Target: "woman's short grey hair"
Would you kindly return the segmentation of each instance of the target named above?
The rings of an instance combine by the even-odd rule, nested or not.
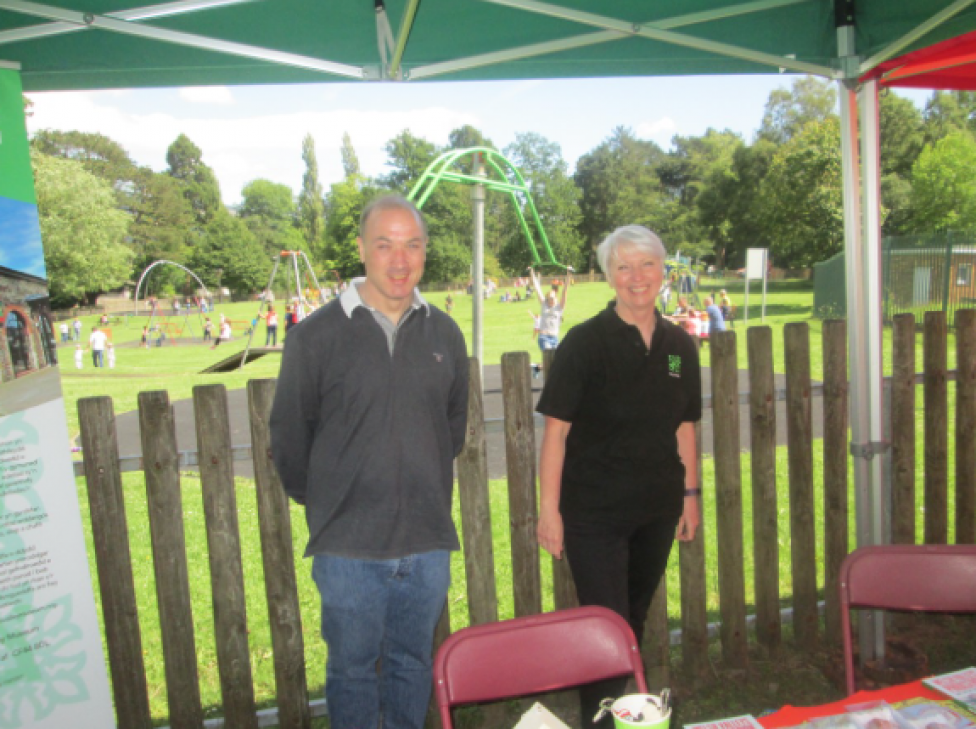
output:
[[[663,262],[666,258],[667,252],[663,243],[657,235],[645,227],[638,225],[629,225],[618,228],[605,238],[597,249],[597,257],[600,268],[607,276],[611,258],[617,254],[617,250],[622,247],[633,247],[658,259]]]

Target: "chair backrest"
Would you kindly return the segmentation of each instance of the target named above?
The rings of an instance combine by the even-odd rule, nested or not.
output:
[[[565,688],[608,678],[634,674],[640,692],[647,692],[639,647],[628,623],[616,613],[605,608],[592,606],[564,610],[462,629],[448,638],[437,652],[434,669],[435,691],[444,727],[451,727],[450,706],[502,699]]]
[[[976,545],[882,545],[859,548],[847,556],[841,566],[839,587],[848,694],[855,690],[850,612],[851,608],[865,608],[933,612],[976,612]]]

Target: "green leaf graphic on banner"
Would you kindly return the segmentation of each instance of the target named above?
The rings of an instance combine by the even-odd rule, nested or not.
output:
[[[43,463],[29,447],[39,445],[39,434],[20,412],[0,420],[0,729],[18,729],[48,716],[59,706],[88,700],[89,696],[83,673],[86,661],[82,631],[74,621],[72,595],[48,597],[57,587],[55,575],[49,569],[50,557],[45,548],[26,543],[22,535],[28,534],[46,518],[46,509],[35,486],[43,474]]]
[[[0,68],[0,196],[31,203],[36,202],[33,179],[30,163],[28,140],[24,123],[22,86],[19,73]]]

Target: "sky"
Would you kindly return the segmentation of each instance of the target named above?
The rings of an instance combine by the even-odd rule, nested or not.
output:
[[[0,196],[0,219],[5,223],[0,228],[0,266],[26,273],[42,278],[46,277],[42,249],[38,213],[36,204],[19,201]]]
[[[628,127],[639,137],[669,150],[673,136],[702,136],[709,128],[734,131],[751,143],[759,126],[771,90],[791,87],[793,75],[759,75],[518,81],[514,82],[325,84],[275,86],[198,87],[82,92],[40,92],[27,94],[34,103],[33,116],[26,121],[31,134],[43,128],[101,133],[122,144],[136,163],[160,171],[166,169],[165,150],[183,132],[203,151],[203,161],[215,170],[225,204],[236,205],[246,182],[261,178],[288,185],[297,195],[305,168],[301,155],[301,141],[308,132],[313,136],[323,189],[342,179],[340,148],[344,131],[349,133],[364,173],[373,177],[387,172],[384,144],[405,129],[438,145],[446,144],[450,131],[466,124],[479,128],[500,150],[515,140],[516,133],[535,132],[559,144],[572,173],[578,158],[604,141],[618,125]],[[929,92],[905,93],[921,105]]]

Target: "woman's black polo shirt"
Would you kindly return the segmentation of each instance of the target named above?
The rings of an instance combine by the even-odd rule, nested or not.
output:
[[[701,379],[697,347],[689,334],[656,313],[657,321],[649,351],[636,327],[623,321],[616,313],[616,303],[612,301],[604,311],[570,330],[557,349],[536,411],[571,423],[562,475],[560,510],[564,517],[635,521],[680,516],[683,508],[685,470],[678,454],[676,432],[682,422],[697,422],[701,416]]]

